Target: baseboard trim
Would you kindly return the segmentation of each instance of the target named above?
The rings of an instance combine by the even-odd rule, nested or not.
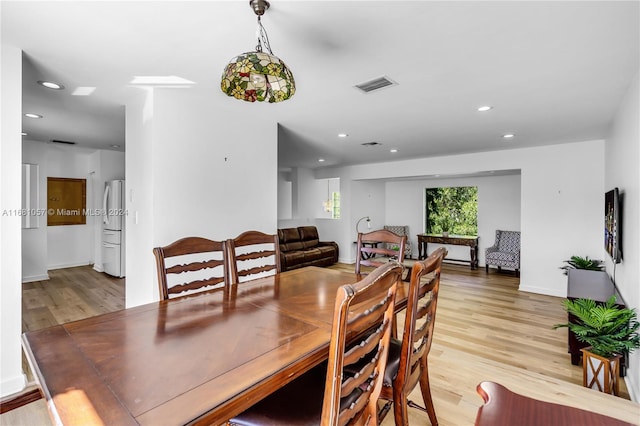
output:
[[[91,265],[90,261],[84,261],[86,262],[82,262],[65,264],[52,265],[48,266],[48,270],[52,270],[69,268],[83,266]]]
[[[31,386],[20,392],[9,396],[5,398],[0,401],[0,414],[3,414],[14,409],[21,407],[30,403],[38,400],[42,398],[42,394],[38,386]]]
[[[101,264],[94,264],[93,269],[97,272],[101,273],[105,271],[104,270]]]
[[[521,291],[539,294],[558,297],[565,298],[566,296],[566,291],[563,289],[554,290],[556,289],[543,288],[530,286],[525,286],[519,285],[519,291]]]
[[[22,278],[22,283],[26,283],[40,281],[45,281],[50,279],[49,275],[48,274],[45,274],[41,275],[27,276]]]

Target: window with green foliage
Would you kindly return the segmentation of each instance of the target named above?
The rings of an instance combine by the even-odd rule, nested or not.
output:
[[[340,219],[340,193],[338,192],[333,192],[332,195],[332,219]]]
[[[457,235],[468,235],[477,236],[477,201],[478,187],[440,187],[438,188],[427,188],[425,200],[425,216],[426,220],[425,229],[426,233],[439,234],[443,232],[447,232]]]

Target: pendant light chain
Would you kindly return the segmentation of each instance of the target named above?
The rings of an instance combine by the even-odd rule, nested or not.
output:
[[[261,17],[259,16],[257,17],[258,25],[256,33],[258,43],[256,47],[256,51],[262,52],[263,45],[269,53],[269,54],[273,55],[266,30],[261,22]]]

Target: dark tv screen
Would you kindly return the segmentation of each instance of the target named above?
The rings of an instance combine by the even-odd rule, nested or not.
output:
[[[618,188],[615,188],[605,193],[604,241],[605,249],[615,264],[621,262],[621,252],[620,248],[621,236],[621,215],[620,196]]]

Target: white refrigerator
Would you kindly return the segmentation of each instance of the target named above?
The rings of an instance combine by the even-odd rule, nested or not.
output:
[[[125,206],[125,180],[112,180],[106,182],[103,198],[102,214],[103,222],[102,245],[102,260],[104,272],[115,277],[125,277],[125,217],[126,213]]]

